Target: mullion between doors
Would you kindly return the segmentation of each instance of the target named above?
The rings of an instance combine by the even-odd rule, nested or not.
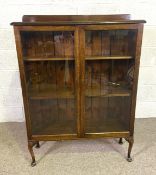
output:
[[[80,49],[79,45],[80,47],[79,38],[79,27],[76,27],[75,31],[74,32],[74,44],[75,48],[74,48],[75,64],[75,90],[76,94],[75,92],[76,98],[76,109],[77,125],[77,133],[78,137],[81,137],[82,133],[81,128],[81,95],[80,97],[81,92],[80,85],[81,87],[80,78],[80,70],[81,72],[80,67],[81,67],[80,62],[81,64],[80,57]]]
[[[85,32],[81,26],[79,28],[78,26],[79,34],[79,52],[80,68],[80,137],[84,137],[85,133]]]

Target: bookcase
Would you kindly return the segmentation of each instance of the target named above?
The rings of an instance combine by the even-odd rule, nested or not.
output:
[[[39,15],[24,15],[22,22],[13,22],[16,44],[20,73],[25,113],[28,142],[28,146],[32,159],[32,166],[36,165],[33,147],[40,148],[39,141],[45,141],[93,138],[119,138],[119,143],[122,144],[122,139],[125,138],[129,144],[127,160],[132,162],[131,151],[134,140],[134,131],[135,109],[138,77],[141,47],[144,20],[131,20],[129,15],[126,14],[122,15],[103,15],[81,16],[67,15],[63,16]]]

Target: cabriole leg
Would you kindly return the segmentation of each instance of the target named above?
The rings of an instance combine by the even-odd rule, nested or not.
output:
[[[36,146],[35,146],[37,149],[40,148],[40,145],[38,140],[36,143]]]
[[[121,137],[119,140],[119,144],[123,144],[123,141]]]
[[[33,150],[34,143],[31,141],[29,141],[28,144],[28,148],[32,158],[32,162],[31,165],[33,168],[36,164],[35,157]]]
[[[131,154],[132,147],[134,142],[134,138],[132,137],[130,137],[126,139],[129,143],[128,152],[127,161],[130,162],[132,161]]]

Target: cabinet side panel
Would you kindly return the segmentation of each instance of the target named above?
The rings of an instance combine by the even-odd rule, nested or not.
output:
[[[24,70],[24,66],[22,58],[22,48],[21,44],[20,29],[19,31],[18,27],[14,26],[14,33],[15,37],[16,47],[17,52],[18,60],[20,75],[22,90],[23,99],[24,105],[25,117],[26,121],[27,133],[28,140],[32,139],[31,138],[31,125],[29,112],[28,101],[27,91],[26,84],[26,78]]]
[[[133,90],[132,97],[131,108],[130,129],[130,134],[133,135],[134,133],[134,124],[135,116],[136,100],[137,90],[138,80],[139,70],[140,60],[141,50],[142,40],[143,28],[143,24],[138,24],[138,30],[136,43],[135,58],[135,62],[134,75]]]

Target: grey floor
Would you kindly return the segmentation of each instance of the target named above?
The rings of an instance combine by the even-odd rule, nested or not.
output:
[[[94,140],[72,141],[45,142],[41,142],[41,149],[34,149],[36,157],[37,163],[37,167],[31,167],[30,165],[31,159],[27,147],[25,126],[24,123],[0,123],[0,175],[106,175],[156,175],[156,119],[137,119],[135,125],[135,141],[132,152],[133,162],[130,163],[125,160],[127,153],[128,144],[125,140],[122,146],[117,143],[118,139],[100,139]]]

